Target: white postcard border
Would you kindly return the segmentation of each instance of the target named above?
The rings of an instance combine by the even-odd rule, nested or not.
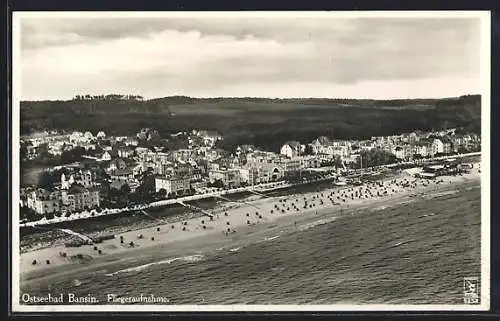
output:
[[[23,305],[19,303],[20,289],[20,277],[18,272],[20,259],[19,242],[19,201],[20,171],[19,166],[12,166],[12,213],[11,217],[12,227],[11,298],[13,312],[173,312],[198,312],[279,311],[323,311],[327,312],[344,311],[488,311],[490,306],[490,70],[491,48],[491,20],[489,11],[360,11],[330,12],[326,11],[306,12],[264,12],[260,11],[248,12],[105,12],[101,11],[87,12],[46,12],[13,12],[12,23],[12,147],[12,164],[19,164],[20,133],[21,61],[21,37],[20,22],[22,18],[31,18],[50,19],[55,17],[62,18],[126,18],[203,17],[213,18],[242,17],[269,18],[273,17],[288,18],[324,17],[353,18],[453,18],[479,18],[481,22],[481,69],[482,95],[481,171],[481,301],[480,305],[393,305],[389,304],[361,305],[344,304],[332,305],[61,305],[57,306],[43,305]]]

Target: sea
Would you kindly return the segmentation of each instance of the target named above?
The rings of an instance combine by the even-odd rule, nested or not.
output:
[[[33,295],[45,295],[49,293],[73,293],[77,296],[94,295],[101,301],[97,304],[107,304],[107,294],[119,297],[145,296],[166,297],[169,304],[462,304],[464,277],[481,277],[481,214],[479,182],[468,182],[450,192],[410,199],[402,204],[366,208],[343,215],[332,213],[328,220],[324,218],[285,228],[278,225],[257,236],[239,239],[233,243],[204,251],[164,257],[157,253],[147,262],[143,261],[113,270],[108,269],[83,276],[75,275],[45,284],[22,288],[21,293],[28,292]]]

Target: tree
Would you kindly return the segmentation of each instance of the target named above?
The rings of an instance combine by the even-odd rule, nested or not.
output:
[[[38,184],[38,187],[45,189],[51,189],[54,185],[55,183],[59,182],[60,178],[60,175],[56,175],[58,174],[57,170],[56,172],[47,171],[43,171],[39,178]]]
[[[223,188],[224,186],[224,184],[222,180],[220,179],[216,179],[215,181],[207,184],[207,188],[208,187]]]
[[[129,194],[131,191],[131,189],[129,185],[127,184],[125,184],[121,186],[120,190],[121,194],[125,196]]]
[[[365,150],[361,151],[360,155],[362,160],[362,168],[390,164],[396,162],[396,158],[394,154],[388,152],[381,149],[372,149],[370,150]],[[360,163],[360,159],[358,158],[355,164],[355,168],[360,168],[361,164]]]
[[[166,198],[167,194],[167,191],[163,188],[162,188],[158,191],[157,196],[159,199],[163,199]]]
[[[142,175],[144,176],[142,182],[137,188],[133,194],[133,199],[139,202],[149,202],[153,201],[156,195],[155,194],[155,180],[153,175],[149,175],[146,173]]]
[[[305,147],[304,154],[307,155],[313,155],[313,148],[311,144],[307,144]]]
[[[21,206],[20,207],[20,216],[21,220],[25,220],[30,222],[34,221],[38,221],[40,218],[40,217],[34,210],[27,207]]]
[[[84,148],[79,146],[69,151],[63,151],[61,155],[60,156],[60,163],[64,164],[79,161],[81,160],[83,155],[85,155],[86,152]]]
[[[23,160],[27,157],[28,152],[26,144],[22,143],[21,142],[20,151],[20,159]]]
[[[340,156],[337,155],[336,154],[332,160],[330,160],[322,162],[322,166],[329,166],[342,167],[342,160]]]

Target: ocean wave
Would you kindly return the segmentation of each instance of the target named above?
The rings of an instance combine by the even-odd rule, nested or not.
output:
[[[135,272],[138,272],[147,269],[152,266],[160,265],[165,264],[169,264],[177,261],[190,262],[195,262],[200,261],[205,258],[204,257],[203,255],[189,255],[191,256],[177,257],[168,259],[156,262],[146,264],[129,268],[124,269],[111,273],[106,274],[106,276],[113,276],[119,274]]]
[[[337,219],[337,217],[330,217],[328,218],[327,218],[315,221],[301,226],[297,229],[300,231],[308,230],[309,229],[319,225],[324,225],[329,223]]]
[[[236,252],[240,250],[240,247],[236,247],[236,248],[229,249],[230,252]]]
[[[424,198],[427,199],[431,199],[444,196],[457,194],[460,191],[458,190],[449,190],[451,191],[446,191],[434,193],[428,195],[424,195],[423,199]]]

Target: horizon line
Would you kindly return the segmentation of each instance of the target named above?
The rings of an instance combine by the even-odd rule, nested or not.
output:
[[[107,96],[111,95],[124,96],[131,96],[142,97],[144,101],[149,101],[168,98],[185,98],[202,100],[203,99],[256,99],[279,100],[310,100],[314,99],[333,100],[360,100],[383,101],[406,100],[426,100],[424,99],[433,100],[459,98],[469,96],[483,96],[478,93],[470,93],[453,96],[429,97],[408,97],[404,98],[402,97],[396,98],[396,97],[380,99],[381,98],[364,98],[342,97],[287,97],[241,96],[199,96],[177,95],[162,96],[147,98],[138,94],[127,94],[109,93],[107,94],[80,94],[80,96],[89,95],[93,97],[98,96]],[[72,101],[76,100],[76,94],[73,98],[39,99],[20,99],[19,102],[45,102],[68,101]]]

